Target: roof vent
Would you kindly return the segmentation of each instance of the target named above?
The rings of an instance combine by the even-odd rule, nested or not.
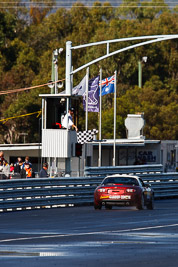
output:
[[[143,135],[143,129],[145,124],[144,117],[144,113],[140,113],[138,114],[128,114],[126,120],[125,118],[125,123],[127,134],[127,138],[130,139],[145,139],[145,137]]]

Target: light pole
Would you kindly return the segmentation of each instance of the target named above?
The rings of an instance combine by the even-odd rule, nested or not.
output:
[[[145,56],[141,58],[143,59],[141,60],[139,60],[138,63],[138,84],[139,88],[142,88],[142,62],[146,62],[145,63],[147,62],[147,57]]]
[[[51,81],[54,82],[56,82],[48,87],[52,88],[51,89],[51,94],[55,94],[53,93],[57,94],[58,92],[58,87],[57,83],[58,79],[58,56],[63,50],[63,48],[58,48],[60,49],[56,49],[53,51],[52,58],[52,66]],[[62,85],[58,86],[61,87],[61,86]]]

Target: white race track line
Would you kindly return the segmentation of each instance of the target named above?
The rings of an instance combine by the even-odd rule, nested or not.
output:
[[[174,227],[178,226],[178,224],[172,224],[168,225],[161,225],[148,227],[140,228],[133,228],[122,230],[111,231],[107,231],[89,232],[82,233],[68,234],[62,234],[52,235],[48,235],[33,237],[28,237],[20,238],[8,239],[0,240],[0,243],[16,241],[28,240],[43,239],[51,238],[68,237],[78,236],[93,235],[99,234],[112,233],[122,233],[127,232],[140,231],[145,230],[156,229],[165,228]]]

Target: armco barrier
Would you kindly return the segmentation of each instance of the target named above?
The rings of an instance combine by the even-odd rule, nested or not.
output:
[[[114,166],[116,167],[111,166],[93,167],[85,167],[85,176],[104,176],[114,174],[120,174],[124,173],[125,174],[131,174],[150,173],[162,173],[163,171],[163,165],[159,164],[155,164],[151,165],[139,165],[121,166]]]
[[[0,180],[0,211],[37,208],[46,207],[69,206],[84,205],[89,204],[93,202],[93,192],[97,185],[101,182],[101,177],[100,179],[94,178],[76,177],[70,178],[72,177],[60,178],[42,178],[26,179],[4,180]]]
[[[93,194],[95,189],[102,181],[103,177],[96,176],[98,177],[88,177],[44,178],[26,179],[4,180],[0,180],[0,211],[6,211],[41,208],[62,207],[70,206],[89,205],[93,205]],[[143,174],[142,172],[141,176],[144,181],[151,184],[155,192],[155,198],[161,198],[178,197],[178,173],[167,173]]]

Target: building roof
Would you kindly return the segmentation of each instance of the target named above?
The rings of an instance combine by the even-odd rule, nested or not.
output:
[[[145,146],[145,144],[158,144],[162,141],[158,140],[153,140],[137,139],[116,139],[115,142],[116,145],[123,146]],[[103,145],[101,146],[106,146],[113,145],[114,143],[114,139],[105,139],[101,141],[97,140],[94,140],[93,143],[94,145],[98,145],[100,143]]]
[[[28,150],[41,149],[42,145],[41,143],[25,143],[21,144],[0,144],[0,152],[1,150],[3,151],[18,150]]]
[[[22,150],[37,150],[42,148],[42,144],[40,143],[24,143],[20,144],[0,144],[0,152],[1,150],[3,151]],[[158,140],[146,140],[138,139],[140,140],[120,139],[116,139],[115,144],[116,142],[116,146],[145,146],[145,144],[158,144],[162,141]],[[94,146],[98,146],[100,142],[102,145],[103,146],[110,146],[114,144],[114,139],[103,139],[102,141],[96,140],[92,141],[94,142],[89,142],[89,144],[93,144]]]

